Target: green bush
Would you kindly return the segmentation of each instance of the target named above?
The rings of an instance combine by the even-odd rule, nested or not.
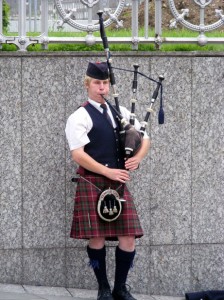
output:
[[[3,28],[6,32],[7,30],[9,25],[9,21],[10,7],[8,3],[7,4],[6,0],[3,0]]]

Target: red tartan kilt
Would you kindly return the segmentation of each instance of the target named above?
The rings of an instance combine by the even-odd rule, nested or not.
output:
[[[135,238],[139,238],[143,236],[143,232],[132,197],[125,184],[120,187],[121,183],[114,181],[102,176],[86,175],[84,180],[82,177],[79,178],[76,190],[73,220],[70,237],[77,239],[87,239],[95,237],[104,237],[108,240],[117,240],[117,236],[134,236]],[[106,222],[99,217],[97,211],[97,202],[102,191],[109,188],[117,190],[121,198],[125,198],[126,202],[122,202],[122,211],[118,219],[112,222]],[[86,180],[90,181],[91,183],[87,182]]]

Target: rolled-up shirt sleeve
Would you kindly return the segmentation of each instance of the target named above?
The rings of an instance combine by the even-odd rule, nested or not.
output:
[[[90,142],[89,137],[88,139],[88,134],[92,127],[92,121],[89,115],[85,109],[85,108],[81,107],[80,108],[70,115],[67,121],[65,131],[66,137],[68,142],[69,148],[71,151],[79,148],[84,146]]]

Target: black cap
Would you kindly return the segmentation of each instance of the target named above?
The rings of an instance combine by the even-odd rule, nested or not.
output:
[[[104,80],[109,78],[109,75],[107,62],[92,63],[90,62],[87,69],[86,74],[86,75],[95,79]]]

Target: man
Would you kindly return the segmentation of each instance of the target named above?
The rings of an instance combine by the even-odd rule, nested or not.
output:
[[[88,94],[88,100],[68,118],[65,131],[71,152],[72,158],[79,166],[78,172],[80,176],[77,187],[75,199],[75,204],[73,222],[71,232],[71,237],[78,239],[88,239],[87,252],[99,286],[98,295],[97,300],[135,300],[126,287],[126,281],[129,270],[133,263],[135,252],[135,238],[140,238],[143,234],[132,197],[124,183],[130,181],[130,173],[138,168],[140,163],[147,153],[149,148],[149,139],[146,133],[143,138],[141,145],[137,153],[131,158],[125,159],[123,150],[120,144],[117,120],[114,112],[110,108],[104,99],[109,94],[109,77],[107,63],[102,63],[89,63],[86,74],[85,84]],[[110,188],[117,191],[125,201],[122,205],[122,210],[120,215],[114,222],[107,222],[101,219],[97,212],[97,202],[101,193],[105,190]],[[106,257],[105,240],[119,240],[115,255],[116,259],[115,280],[112,294],[108,281],[106,271]],[[122,117],[129,119],[131,113],[126,109],[120,106]],[[136,126],[139,131],[140,124],[136,120]]]

